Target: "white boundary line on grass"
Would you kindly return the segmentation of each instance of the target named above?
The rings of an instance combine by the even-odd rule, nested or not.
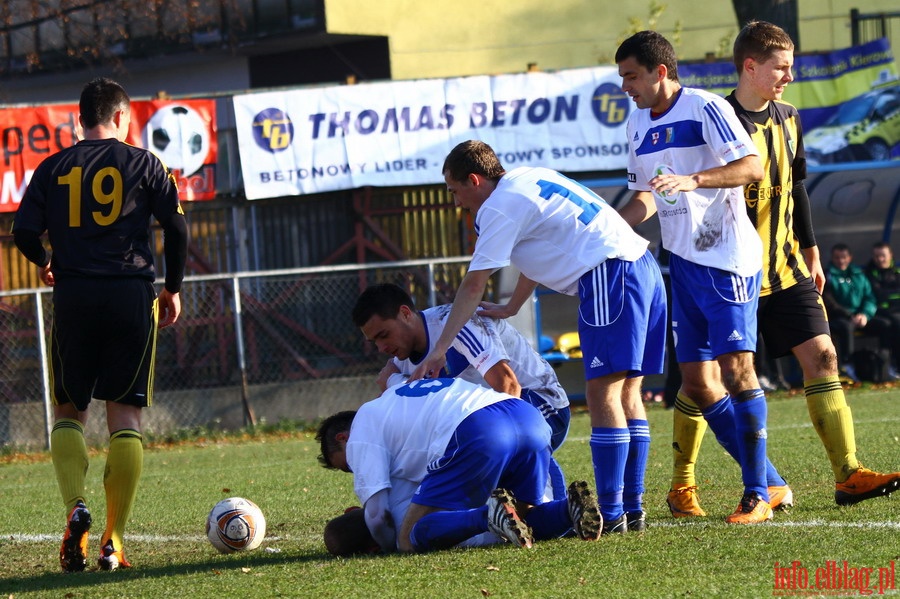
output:
[[[196,535],[132,535],[130,534],[125,537],[130,541],[134,541],[150,543],[187,542],[199,541],[207,542],[206,536]],[[24,534],[15,533],[11,534],[0,534],[0,542],[4,541],[8,541],[24,543],[38,543],[51,541],[58,542],[61,538],[59,534]],[[283,537],[265,536],[265,542],[291,540],[291,537]]]
[[[777,521],[765,524],[762,526],[773,527],[798,528],[847,528],[870,529],[895,529],[900,530],[900,521],[850,522],[829,522],[821,520],[810,520],[806,521]],[[206,542],[206,537],[195,535],[127,535],[129,540],[151,543],[186,542]],[[61,537],[57,534],[24,534],[14,533],[0,535],[0,540],[24,543],[58,542]],[[672,519],[654,520],[650,522],[650,528],[661,527],[681,527],[686,529],[693,527],[706,527],[720,524],[720,522],[691,520],[690,522],[682,522]],[[293,537],[267,537],[266,542],[294,540]]]
[[[770,424],[767,425],[767,430],[786,430],[804,428],[812,428],[812,423],[808,422],[788,425]],[[854,420],[854,425],[867,424],[880,424],[888,422],[900,422],[900,417],[889,417],[876,420]],[[590,441],[590,436],[568,436],[566,439],[567,442],[586,442]]]
[[[760,525],[765,527],[806,528],[847,528],[870,529],[900,529],[900,521],[893,522],[889,521],[861,522],[828,522],[821,520],[812,520],[808,521],[774,521]],[[725,526],[724,522],[712,521],[702,521],[690,518],[690,522],[680,522],[676,519],[648,521],[648,528],[663,527],[682,527],[687,528],[699,525],[705,527],[720,524]]]
[[[812,423],[807,421],[802,423],[780,425],[782,424],[768,425],[767,430],[784,430],[802,428],[812,428]],[[900,421],[900,418],[894,417],[884,417],[886,418],[874,419],[869,419],[853,420],[854,425],[869,424],[880,424],[888,422],[896,422]]]

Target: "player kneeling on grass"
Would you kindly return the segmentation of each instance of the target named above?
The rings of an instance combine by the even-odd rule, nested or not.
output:
[[[550,429],[537,409],[517,398],[458,379],[421,380],[391,388],[356,411],[344,411],[329,417],[319,427],[317,438],[321,444],[321,465],[354,473],[354,489],[363,506],[363,518],[372,539],[383,551],[425,551],[452,547],[462,543],[485,544],[501,538],[522,547],[531,547],[534,540],[560,537],[573,528],[579,537],[588,540],[598,539],[603,522],[588,484],[580,480],[569,485],[567,498],[540,504],[548,476]],[[337,555],[365,552],[373,546],[353,532],[359,516],[350,512],[326,526],[326,546]]]
[[[569,432],[570,411],[568,398],[551,365],[536,352],[527,339],[504,319],[495,320],[474,313],[454,339],[447,353],[447,363],[440,376],[457,377],[519,397],[537,407],[551,428],[550,484],[552,488],[552,498],[559,499],[566,495],[565,479],[562,470],[552,455],[561,445]],[[393,284],[377,284],[366,288],[359,296],[352,312],[352,318],[367,339],[374,343],[379,351],[392,356],[379,374],[377,381],[381,391],[385,390],[399,373],[404,382],[431,349],[442,332],[452,307],[448,304],[436,306],[417,312],[412,297],[402,288]]]

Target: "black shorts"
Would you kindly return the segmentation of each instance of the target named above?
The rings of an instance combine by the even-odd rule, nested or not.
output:
[[[57,281],[53,295],[53,322],[50,346],[51,358],[51,385],[54,405],[72,403],[80,411],[85,410],[92,398],[142,407],[152,404],[152,373],[155,357],[157,330],[156,292],[150,280],[135,278],[74,278]]]
[[[811,278],[807,278],[799,283],[788,288],[760,298],[758,309],[758,326],[767,350],[772,358],[782,357],[789,354],[794,347],[820,335],[830,335],[824,303]]]

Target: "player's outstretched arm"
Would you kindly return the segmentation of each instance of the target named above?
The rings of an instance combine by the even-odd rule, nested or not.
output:
[[[412,373],[409,377],[409,381],[436,376],[444,366],[446,362],[446,353],[451,346],[456,336],[474,314],[483,296],[487,283],[492,271],[488,270],[470,270],[466,275],[460,285],[441,334],[433,348]]]
[[[526,301],[530,299],[537,285],[537,283],[520,273],[518,278],[516,287],[506,304],[499,304],[483,301],[479,303],[478,314],[482,316],[493,318],[508,318],[517,314]]]
[[[631,226],[634,227],[642,223],[655,214],[657,210],[655,202],[651,193],[644,191],[636,191],[631,198],[619,211],[620,216]]]
[[[728,188],[741,186],[754,182],[762,180],[765,175],[758,155],[747,155],[721,166],[686,175],[664,173],[656,176],[649,182],[652,188],[661,195],[672,192],[683,191],[691,191],[698,188]]]

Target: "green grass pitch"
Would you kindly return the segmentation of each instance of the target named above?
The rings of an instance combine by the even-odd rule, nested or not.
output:
[[[617,536],[593,542],[565,539],[537,543],[531,551],[505,546],[424,554],[335,559],[326,554],[321,535],[325,522],[355,503],[350,475],[321,469],[315,460],[319,450],[311,434],[252,434],[240,439],[211,441],[197,438],[169,446],[152,445],[146,449],[143,479],[126,539],[126,554],[135,568],[110,572],[60,573],[57,555],[65,518],[48,454],[8,457],[0,463],[0,597],[189,597],[193,599],[235,597],[425,597],[429,599],[471,597],[636,597],[743,597],[860,595],[859,586],[865,583],[869,592],[899,596],[894,564],[900,561],[900,497],[874,499],[846,509],[833,503],[833,478],[822,447],[809,422],[803,397],[779,394],[769,401],[769,456],[794,488],[796,505],[789,513],[777,513],[773,524],[749,527],[726,526],[722,519],[736,507],[741,491],[739,471],[707,431],[698,467],[702,504],[710,516],[700,521],[672,520],[664,503],[671,470],[671,413],[655,406],[649,410],[652,439],[645,500],[650,528],[642,535]],[[900,390],[870,389],[849,391],[860,458],[870,468],[884,471],[900,469]],[[204,536],[205,515],[218,500],[234,494],[257,502],[267,517],[268,535],[259,550],[231,555],[218,555]],[[569,438],[557,455],[568,478],[592,478],[588,445],[589,425],[585,411],[576,409]],[[95,559],[105,514],[102,486],[103,451],[92,453],[88,498],[95,522],[91,535],[91,559]]]

